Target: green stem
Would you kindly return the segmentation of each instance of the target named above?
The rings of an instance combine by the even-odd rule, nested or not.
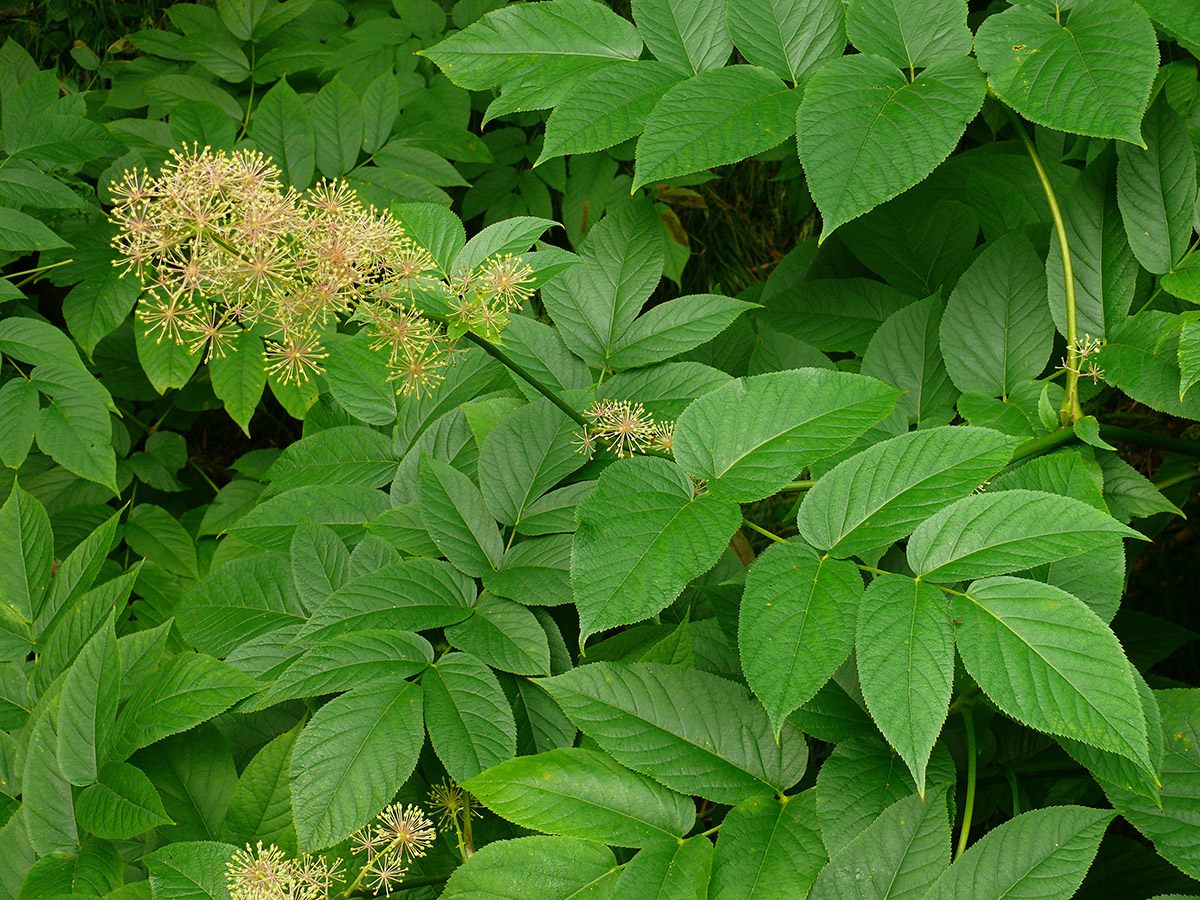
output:
[[[235,139],[235,143],[245,136],[250,118],[253,105],[255,86],[254,72],[255,66],[255,49],[253,43],[250,48],[250,73],[249,77],[250,83],[250,89],[247,104],[247,108],[239,133]]]
[[[1188,471],[1171,476],[1154,482],[1155,487],[1161,491],[1200,478],[1200,470],[1193,469]]]
[[[1200,443],[1194,442],[1120,426],[1100,425],[1100,434],[1105,440],[1140,445],[1200,458]]]
[[[1042,455],[1064,444],[1069,443],[1077,439],[1073,431],[1069,428],[1064,428],[1045,435],[1028,440],[1017,446],[1010,459],[1010,465],[1029,458]]]
[[[1063,425],[1070,426],[1083,417],[1078,385],[1080,362],[1077,328],[1075,285],[1069,244],[1061,211],[1052,185],[1035,147],[1014,112],[1006,104],[1000,103],[1030,157],[1048,202],[1056,233],[1062,260],[1066,313],[1066,331],[1067,349],[1065,394],[1060,409],[1060,419]]]
[[[814,487],[817,483],[814,478],[809,480],[797,480],[784,485],[781,491],[805,491]]]
[[[959,859],[966,850],[973,816],[976,789],[977,761],[976,740],[973,721],[973,716],[970,704],[965,704],[960,708],[966,730],[968,767],[967,776],[967,786],[962,823],[954,859]]]
[[[527,382],[536,390],[549,400],[570,418],[582,427],[586,428],[588,424],[581,414],[572,408],[560,397],[542,384],[532,375],[514,360],[492,343],[468,331],[464,334],[465,338],[481,348],[486,353],[496,359]],[[437,318],[432,315],[428,318]]]
[[[758,525],[743,517],[743,525],[760,534],[776,542],[785,543],[787,539],[774,534]]]
[[[3,278],[9,279],[21,276],[29,276],[34,275],[74,262],[74,259],[67,259],[55,263],[15,272],[3,274]]]
[[[1134,316],[1146,310],[1163,291],[1160,277],[1159,282],[1155,289],[1147,300],[1134,314]],[[1187,260],[1200,246],[1200,238],[1198,238],[1175,265],[1173,270],[1184,264]]]
[[[187,462],[215,492],[219,493],[219,488],[206,472],[196,463],[192,459],[188,458]]]

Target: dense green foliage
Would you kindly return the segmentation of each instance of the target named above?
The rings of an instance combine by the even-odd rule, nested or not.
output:
[[[1200,689],[1191,648],[1196,564],[1181,523],[1200,481],[1200,201],[1200,15],[1184,0],[539,0],[216,0],[215,5],[53,4],[25,9],[0,56],[0,900],[319,900],[390,894],[451,900],[768,900],[1200,897]]]

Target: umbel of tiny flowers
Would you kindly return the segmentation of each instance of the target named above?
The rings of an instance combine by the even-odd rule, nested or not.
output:
[[[419,807],[394,803],[384,809],[373,823],[368,824],[351,836],[351,846],[356,857],[362,856],[360,873],[345,892],[348,896],[362,883],[376,893],[383,892],[386,897],[403,878],[413,860],[424,856],[434,840],[436,832],[430,821]]]
[[[323,371],[323,333],[341,319],[354,318],[373,335],[373,348],[387,351],[390,376],[402,394],[418,393],[439,383],[454,353],[455,338],[468,329],[492,340],[502,332],[510,312],[532,294],[533,272],[520,258],[505,253],[443,279],[431,255],[411,240],[393,217],[363,204],[344,181],[323,181],[304,194],[281,187],[278,169],[258,151],[241,150],[228,154],[195,145],[174,151],[157,176],[134,170],[113,186],[114,207],[109,217],[120,229],[112,244],[120,253],[115,265],[139,278],[146,290],[136,312],[148,335],[182,344],[206,360],[223,356],[238,333],[260,325],[267,335],[267,371],[284,383],[305,381]],[[418,309],[422,298],[448,311],[449,327]]]
[[[482,817],[472,796],[464,790],[453,779],[447,778],[442,783],[433,785],[429,793],[429,802],[431,810],[438,814],[440,827],[445,831],[452,828],[456,834],[457,844],[461,858],[465,861],[474,854],[474,845],[472,831],[472,817]]]
[[[1074,372],[1078,377],[1091,377],[1094,383],[1104,377],[1104,372],[1099,366],[1095,359],[1088,360],[1102,349],[1104,343],[1099,339],[1095,339],[1085,333],[1082,339],[1077,339],[1075,343],[1078,362],[1076,369],[1071,367],[1066,358],[1062,359],[1059,370]]]
[[[326,900],[334,882],[340,880],[341,860],[336,860],[331,864],[322,857],[314,857],[306,853],[298,859],[289,858],[274,844],[265,847],[260,840],[253,849],[248,843],[244,850],[237,850],[227,865],[226,879],[231,900]]]
[[[673,423],[657,423],[646,411],[641,403],[603,399],[594,402],[582,415],[589,422],[583,433],[577,433],[577,451],[589,456],[598,442],[602,443],[619,457],[630,457],[636,452],[657,451],[670,454],[673,448]]]

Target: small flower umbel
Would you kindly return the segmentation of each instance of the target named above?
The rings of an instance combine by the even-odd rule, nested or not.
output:
[[[472,832],[472,818],[483,816],[476,807],[472,796],[464,790],[452,779],[447,778],[442,783],[434,785],[429,792],[430,808],[439,816],[439,825],[444,831],[452,828],[455,832],[460,856],[464,861],[475,853]]]
[[[1082,339],[1076,341],[1077,368],[1070,368],[1067,358],[1062,360],[1059,369],[1066,371],[1070,371],[1081,377],[1091,377],[1094,383],[1104,377],[1104,373],[1094,358],[1092,359],[1104,346],[1102,341],[1085,334]]]
[[[409,863],[425,855],[436,835],[433,825],[419,807],[394,803],[385,808],[373,822],[360,829],[351,836],[352,849],[355,855],[364,857],[361,872],[346,893],[352,893],[354,888],[364,881],[371,890],[389,895],[392,889],[399,884],[407,872]]]
[[[298,860],[289,858],[274,844],[265,847],[260,840],[253,849],[247,844],[244,850],[237,850],[227,866],[227,884],[231,900],[326,900],[333,885],[340,877],[341,861],[336,859],[332,865],[323,858],[305,854]]]
[[[670,453],[673,445],[673,423],[657,423],[646,411],[641,403],[603,399],[595,402],[582,414],[589,423],[583,434],[577,434],[578,452],[589,455],[596,444],[600,441],[619,457],[628,457],[638,452],[655,451]]]
[[[346,182],[325,180],[303,194],[282,187],[278,169],[260,153],[243,149],[230,154],[195,145],[176,150],[157,176],[134,170],[113,186],[114,207],[109,217],[120,229],[112,244],[121,254],[115,265],[138,278],[146,290],[137,310],[147,335],[184,345],[207,360],[224,354],[242,330],[258,328],[267,339],[267,371],[281,383],[304,382],[323,371],[325,333],[346,317],[355,319],[373,336],[371,347],[388,352],[388,366],[401,394],[417,394],[438,384],[455,353],[454,339],[468,330],[486,339],[497,339],[508,321],[508,313],[533,294],[534,272],[520,257],[503,253],[444,278],[431,254],[407,236],[397,219],[362,203]],[[449,310],[450,329],[428,310]]]

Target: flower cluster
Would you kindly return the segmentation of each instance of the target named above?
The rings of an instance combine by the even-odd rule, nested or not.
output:
[[[362,866],[362,876],[371,890],[389,895],[393,887],[403,879],[412,860],[423,857],[435,838],[435,829],[423,811],[417,806],[394,803],[385,808],[373,823],[367,825],[350,837],[354,854],[366,856]]]
[[[482,816],[472,796],[451,779],[447,778],[442,783],[434,785],[429,792],[429,803],[432,810],[438,814],[439,824],[443,831],[454,830],[460,855],[464,861],[473,854],[472,818]]]
[[[373,333],[373,347],[387,350],[391,376],[405,395],[435,386],[454,353],[454,335],[470,329],[492,338],[505,327],[508,313],[532,294],[533,272],[518,256],[500,255],[444,279],[431,255],[408,237],[396,219],[365,205],[345,182],[323,181],[303,195],[281,186],[278,169],[258,151],[240,150],[230,154],[196,146],[175,152],[156,178],[145,171],[127,171],[122,182],[113,184],[114,208],[109,217],[120,229],[113,242],[120,255],[115,264],[140,279],[146,290],[137,312],[149,335],[183,344],[206,360],[223,355],[238,332],[261,325],[268,337],[267,370],[282,382],[303,382],[323,370],[322,332],[342,318],[353,318]],[[418,307],[422,300],[449,313],[440,322]]]
[[[1083,338],[1075,340],[1075,349],[1078,360],[1077,367],[1071,367],[1067,359],[1063,359],[1059,367],[1061,370],[1073,372],[1080,377],[1091,377],[1094,383],[1104,377],[1104,372],[1099,366],[1095,359],[1088,360],[1103,348],[1103,342],[1085,334]]]
[[[303,854],[299,860],[288,858],[274,843],[265,848],[260,840],[255,847],[237,851],[227,865],[227,883],[231,900],[325,900],[335,881],[340,880],[341,860],[329,864],[324,858]]]
[[[579,452],[589,456],[597,442],[601,442],[619,457],[627,457],[639,452],[654,450],[669,453],[673,450],[673,423],[657,423],[646,411],[641,403],[603,399],[595,402],[582,414],[590,423],[582,434],[577,434]]]

